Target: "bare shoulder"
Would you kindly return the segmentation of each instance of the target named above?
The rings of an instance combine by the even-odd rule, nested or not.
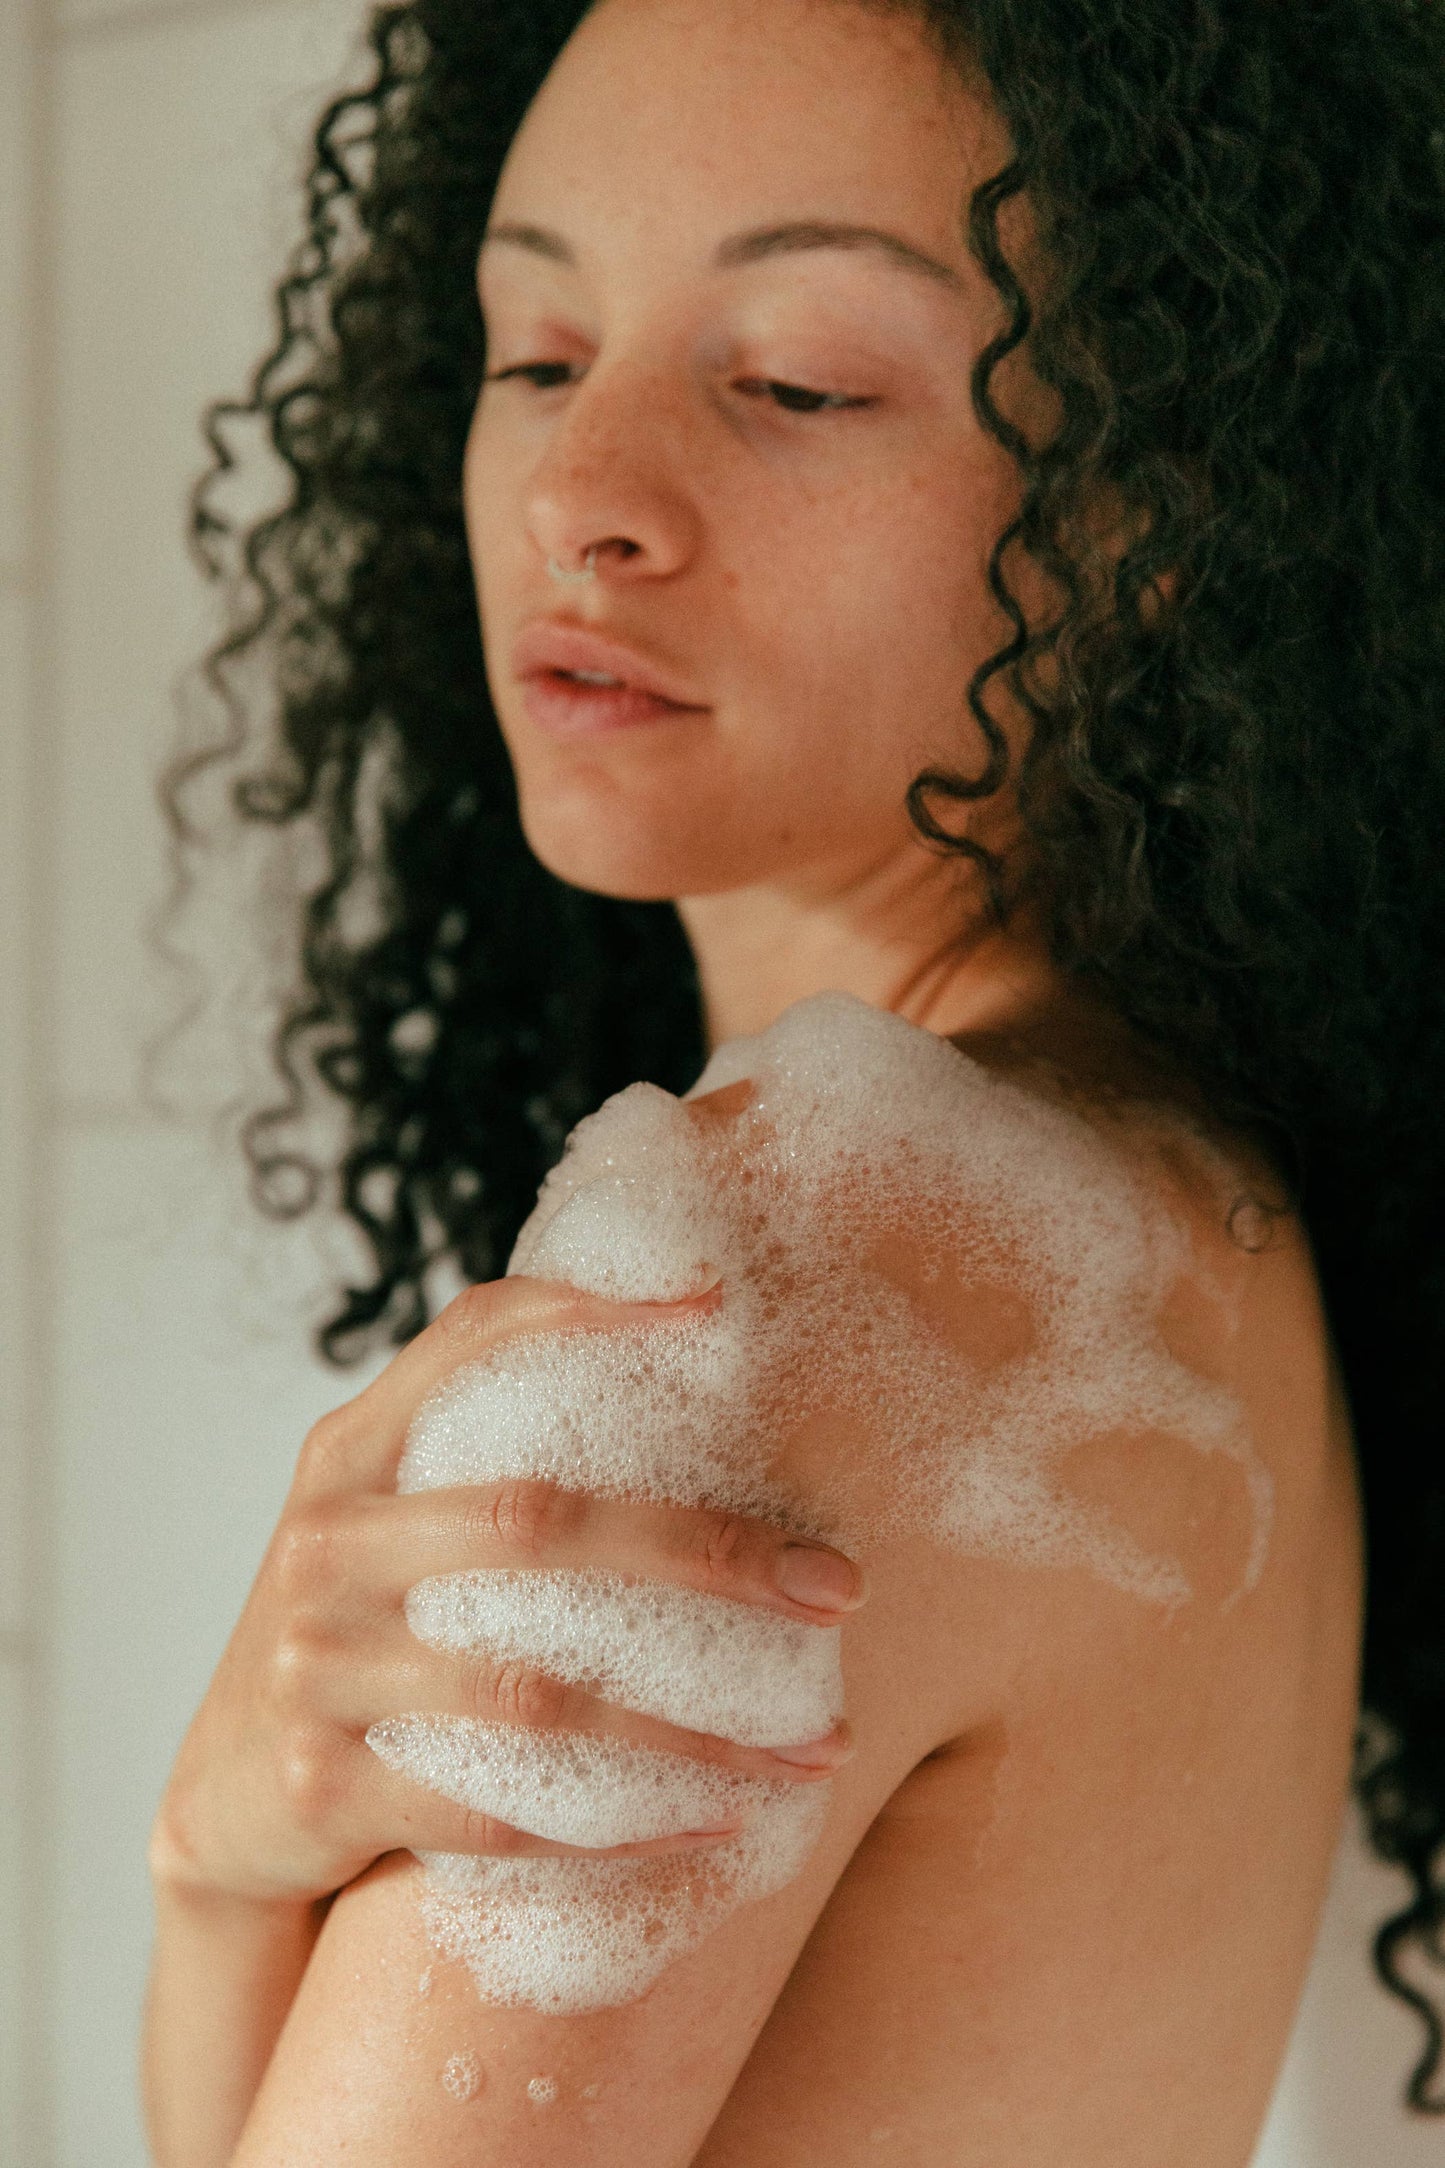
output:
[[[1357,1575],[1358,1526],[1349,1420],[1305,1227],[1275,1169],[1256,1145],[1179,1100],[1126,1093],[1076,1100],[1071,1111],[1098,1137],[1163,1233],[1164,1266],[1152,1292],[1159,1344],[1213,1412],[1213,1421],[1172,1420],[1167,1406],[1079,1439],[1066,1464],[1070,1485],[1128,1524],[1143,1544],[1178,1560],[1180,1611],[1214,1611],[1264,1625],[1280,1602],[1296,1617],[1312,1583],[1329,1588],[1334,1609]]]
[[[1242,2168],[1250,2158],[1306,1966],[1343,1803],[1356,1705],[1361,1550],[1350,1439],[1306,1237],[1259,1154],[1167,1096],[1012,1072],[1011,1082],[1097,1147],[1098,1191],[1059,1189],[1057,1214],[1094,1213],[1096,1242],[1124,1240],[1100,1199],[1112,1187],[1145,1231],[1128,1271],[1102,1265],[1091,1303],[1043,1349],[1038,1307],[1065,1301],[1033,1258],[1023,1305],[974,1264],[942,1275],[903,1238],[884,1261],[984,1376],[979,1418],[994,1447],[974,1494],[977,1527],[880,1577],[909,1617],[890,1646],[858,1635],[849,1687],[858,1724],[889,1722],[900,1684],[870,1672],[911,1644],[912,1677],[954,1680],[956,1728],[906,1773],[856,1849],[703,2154],[706,2168],[945,2157],[965,2168],[1057,2160],[1075,2168]],[[1065,1278],[1086,1268],[1087,1250],[1062,1238],[1050,1255]],[[1025,1375],[1031,1348],[1064,1369]]]
[[[849,1033],[885,1034],[878,1073],[901,1075],[900,1098],[861,1125],[850,1101],[845,1150],[801,1156],[781,1084],[761,1096],[740,1076],[685,1106],[646,1091],[621,1109],[648,1147],[624,1193],[650,1267],[680,1177],[701,1185],[682,1263],[695,1276],[724,1260],[722,1304],[683,1338],[688,1390],[662,1402],[673,1464],[729,1438],[779,1510],[863,1556],[872,1592],[841,1627],[845,1692],[858,1752],[832,1782],[823,1835],[791,1883],[735,1912],[636,2001],[577,2018],[481,2003],[458,1970],[431,1978],[412,1869],[392,1860],[337,1899],[262,2093],[247,2163],[359,2160],[799,2168],[947,2159],[951,2168],[1246,2168],[1299,1991],[1343,1801],[1355,1703],[1360,1552],[1349,1440],[1305,1240],[1245,1147],[1160,1094],[1041,1068],[961,1064],[865,1014]],[[560,1278],[587,1263],[601,1220],[573,1197],[591,1164],[579,1153],[534,1253]],[[914,1064],[930,1068],[921,1120],[907,1120]]]

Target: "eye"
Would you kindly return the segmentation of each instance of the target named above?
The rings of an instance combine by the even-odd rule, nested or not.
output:
[[[735,388],[749,397],[766,397],[788,412],[812,414],[824,411],[866,407],[875,403],[871,398],[826,392],[780,380],[757,377],[735,379]]]
[[[735,388],[746,396],[770,399],[786,412],[805,414],[868,407],[876,403],[872,398],[827,392],[781,380],[757,377],[735,379]],[[534,361],[514,364],[486,373],[485,382],[492,383],[522,379],[539,391],[560,388],[573,380],[573,366],[565,362]]]
[[[511,379],[525,379],[537,390],[557,388],[571,380],[572,370],[570,364],[563,362],[538,362],[520,363],[486,373],[484,381],[490,383],[502,382]]]

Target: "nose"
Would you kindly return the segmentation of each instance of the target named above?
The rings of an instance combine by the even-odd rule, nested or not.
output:
[[[542,562],[575,573],[593,565],[600,579],[633,581],[668,577],[685,568],[696,551],[699,529],[697,505],[687,487],[686,420],[655,372],[595,362],[572,391],[531,476],[526,513],[527,532]]]

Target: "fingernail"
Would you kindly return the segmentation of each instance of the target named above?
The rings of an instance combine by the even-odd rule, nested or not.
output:
[[[852,1758],[856,1750],[848,1739],[832,1734],[823,1739],[792,1745],[770,1747],[769,1751],[774,1758],[792,1766],[812,1768],[837,1768]]]
[[[834,1612],[852,1611],[864,1600],[863,1574],[851,1561],[836,1552],[815,1546],[793,1544],[785,1547],[779,1555],[776,1571],[777,1587],[793,1600],[816,1609]]]

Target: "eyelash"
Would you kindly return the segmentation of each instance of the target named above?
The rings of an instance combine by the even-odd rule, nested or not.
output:
[[[781,380],[758,377],[735,379],[735,388],[752,397],[760,393],[774,398],[785,412],[809,415],[869,407],[876,403],[872,398],[823,392]],[[487,374],[485,382],[495,383],[511,379],[530,380],[533,388],[540,391],[559,388],[569,379],[569,364],[537,362],[513,365]],[[544,376],[555,380],[545,384],[540,381]]]

